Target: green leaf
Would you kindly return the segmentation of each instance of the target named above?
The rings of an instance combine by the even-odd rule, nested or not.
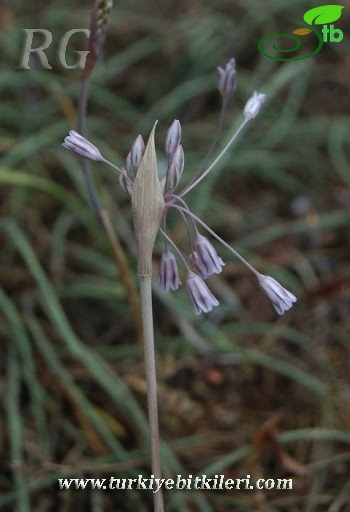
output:
[[[312,26],[313,22],[316,25],[321,25],[331,23],[339,19],[341,15],[341,10],[345,7],[340,5],[327,5],[323,6],[320,6],[309,10],[305,13],[303,18],[305,22]]]

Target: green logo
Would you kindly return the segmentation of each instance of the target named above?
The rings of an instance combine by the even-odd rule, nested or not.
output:
[[[340,42],[343,38],[343,31],[334,27],[333,22],[337,21],[341,16],[341,12],[344,6],[336,5],[324,5],[309,10],[304,14],[303,18],[308,27],[302,27],[295,30],[290,34],[274,34],[266,36],[259,41],[258,48],[261,54],[271,59],[281,61],[295,61],[309,58],[317,54],[321,49],[324,42],[332,42],[330,43]],[[302,40],[299,38],[310,35],[316,36],[317,44],[316,49],[307,55],[295,57],[291,56],[283,57],[275,56],[271,55],[265,51],[266,43],[269,40],[272,45],[272,49],[276,52],[285,54],[298,51],[302,46]],[[279,47],[276,43],[273,43],[272,39],[283,38],[293,42],[295,46],[287,49]],[[322,26],[321,30],[317,30],[313,25]]]

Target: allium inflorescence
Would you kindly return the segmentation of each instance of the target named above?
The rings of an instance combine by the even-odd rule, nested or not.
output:
[[[255,91],[246,103],[243,113],[244,118],[238,129],[232,136],[229,141],[212,163],[206,168],[206,164],[215,148],[229,97],[233,94],[236,83],[236,74],[235,59],[230,59],[224,68],[218,67],[217,84],[223,99],[223,105],[217,132],[208,153],[197,171],[181,191],[175,194],[175,190],[179,184],[185,163],[184,151],[181,142],[181,124],[177,119],[172,123],[167,132],[165,142],[165,151],[167,159],[167,169],[166,176],[159,183],[163,198],[158,202],[163,226],[159,227],[160,220],[156,221],[156,230],[162,233],[165,246],[160,262],[159,284],[162,291],[176,290],[181,284],[177,263],[177,259],[181,260],[187,273],[186,283],[196,314],[209,312],[220,303],[210,291],[204,281],[210,275],[220,273],[224,264],[211,242],[198,230],[198,226],[202,227],[237,257],[257,278],[261,288],[270,300],[277,313],[281,315],[290,308],[297,299],[292,293],[285,289],[272,277],[262,275],[190,210],[183,197],[198,184],[214,167],[227,151],[244,127],[257,116],[265,100],[265,94]],[[144,158],[149,158],[148,151],[154,151],[154,128],[146,147],[141,135],[137,136],[126,159],[125,168],[119,168],[104,158],[96,147],[76,132],[70,131],[63,145],[80,156],[92,160],[104,162],[118,171],[121,187],[130,195],[135,211],[135,196],[134,183],[138,182],[138,194],[148,207],[147,200],[140,195],[138,173],[142,162],[144,172]],[[189,244],[189,255],[188,260],[167,234],[166,218],[170,209],[176,210],[184,220]],[[134,216],[135,232],[138,240],[141,233],[136,233],[135,214]],[[140,211],[141,220],[144,212]],[[141,221],[142,229],[146,229]],[[156,194],[161,195],[158,189]],[[148,239],[145,233],[143,238]],[[169,245],[174,251],[170,251]]]

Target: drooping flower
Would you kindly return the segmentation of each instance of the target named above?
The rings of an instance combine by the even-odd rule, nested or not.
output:
[[[207,313],[211,311],[214,307],[219,305],[218,301],[211,292],[203,280],[200,276],[190,271],[187,278],[187,286],[195,311],[197,315],[201,314],[202,312]]]
[[[203,279],[205,279],[209,276],[215,273],[216,274],[220,273],[224,264],[223,260],[219,257],[216,250],[207,238],[197,233],[195,243],[195,249],[190,256],[190,260],[193,265]]]
[[[177,264],[176,259],[173,253],[168,250],[166,250],[161,257],[159,269],[159,285],[162,291],[167,293],[171,290],[177,290],[181,284],[181,281],[179,277],[178,268]]]
[[[258,274],[257,276],[259,284],[261,288],[271,301],[274,308],[279,315],[283,315],[285,311],[288,311],[293,305],[293,303],[297,301],[296,297],[273,278],[269,276]]]

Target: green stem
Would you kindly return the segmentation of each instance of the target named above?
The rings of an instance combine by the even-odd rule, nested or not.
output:
[[[152,473],[155,479],[161,479],[160,449],[159,442],[158,410],[157,397],[156,365],[155,364],[154,339],[153,313],[152,306],[152,275],[139,276],[141,304],[144,347],[144,353],[146,374],[148,411],[150,431],[151,458],[152,464]],[[164,510],[162,490],[160,489],[154,496],[154,512],[163,512]]]

